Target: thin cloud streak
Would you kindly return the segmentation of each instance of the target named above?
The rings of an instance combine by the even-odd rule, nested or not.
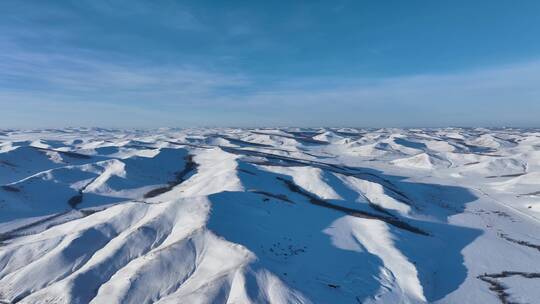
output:
[[[227,75],[190,66],[183,66],[179,67],[143,65],[129,62],[117,63],[71,55],[29,53],[20,51],[15,53],[6,53],[0,54],[0,69],[4,71],[0,76],[0,86],[7,90],[25,92],[29,95],[36,94],[50,94],[70,96],[76,100],[82,97],[92,96],[95,102],[104,102],[113,99],[117,102],[142,100],[149,98],[156,100],[169,101],[180,98],[200,98],[208,96],[213,92],[229,87],[247,86],[247,79],[240,75]]]

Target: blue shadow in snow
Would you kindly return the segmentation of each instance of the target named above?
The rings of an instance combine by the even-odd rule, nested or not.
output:
[[[318,301],[338,303],[358,303],[375,296],[382,287],[378,277],[384,264],[379,257],[368,252],[357,242],[358,249],[338,247],[327,233],[337,219],[346,215],[342,212],[310,204],[304,196],[292,192],[276,178],[292,179],[288,176],[265,171],[247,163],[239,162],[239,176],[247,192],[223,192],[209,196],[213,206],[208,226],[212,231],[230,241],[241,244],[257,255],[258,260],[251,265],[252,269],[268,269],[293,288]],[[428,302],[439,300],[458,288],[468,275],[461,251],[480,234],[479,230],[451,225],[446,220],[449,215],[461,212],[466,204],[475,200],[476,196],[464,188],[430,184],[421,184],[404,181],[403,177],[386,175],[373,169],[349,168],[364,172],[366,179],[376,182],[386,184],[387,194],[413,204],[413,199],[423,195],[411,195],[410,191],[430,191],[434,189],[452,197],[452,207],[448,210],[439,206],[429,206],[429,202],[421,202],[420,210],[437,212],[438,222],[421,221],[402,217],[394,211],[386,211],[417,228],[430,232],[431,236],[423,236],[389,225],[395,247],[415,265]],[[331,172],[323,171],[323,179],[344,199],[327,201],[332,204],[378,213],[385,211],[370,209],[369,205],[356,202],[359,196]],[[248,289],[255,300],[259,297],[255,283],[246,282]],[[278,199],[280,195],[293,203]]]

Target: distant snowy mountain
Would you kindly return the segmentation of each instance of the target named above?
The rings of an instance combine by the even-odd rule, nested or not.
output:
[[[328,129],[165,129],[146,131],[73,128],[58,130],[0,130],[0,303],[538,303],[540,280],[540,129]]]

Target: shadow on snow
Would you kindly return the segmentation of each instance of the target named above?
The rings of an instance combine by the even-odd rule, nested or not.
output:
[[[385,267],[381,258],[364,250],[357,251],[338,248],[332,243],[331,236],[324,232],[338,219],[344,217],[346,213],[311,204],[306,197],[293,192],[283,183],[279,183],[279,179],[292,180],[289,176],[269,172],[251,164],[239,161],[239,177],[247,192],[223,192],[209,196],[213,206],[207,227],[232,242],[241,244],[256,254],[258,259],[251,265],[253,270],[267,269],[276,275],[289,286],[301,292],[308,297],[325,302],[360,303],[382,292],[381,269]],[[441,299],[458,288],[468,275],[461,251],[480,234],[479,230],[447,224],[448,216],[462,212],[466,204],[475,200],[475,196],[464,188],[431,184],[422,184],[407,182],[402,177],[385,175],[373,169],[347,168],[363,173],[367,180],[388,184],[385,192],[393,197],[400,196],[414,205],[417,198],[419,205],[414,207],[416,213],[429,209],[438,213],[435,219],[429,221],[400,217],[404,221],[431,234],[426,236],[388,225],[395,246],[416,268],[427,301],[432,302]],[[362,208],[356,200],[359,194],[348,187],[330,171],[323,171],[323,178],[344,200],[327,200],[332,204]],[[432,191],[441,192],[447,197],[451,197],[451,208],[438,204],[432,205],[421,195]],[[257,298],[257,287],[246,283],[252,297]]]

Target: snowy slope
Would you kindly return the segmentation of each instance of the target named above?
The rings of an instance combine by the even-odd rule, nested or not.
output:
[[[164,129],[147,131],[70,128],[63,130],[0,130],[0,303],[511,303],[532,303],[540,297],[540,184],[540,130],[530,129],[318,129]]]

